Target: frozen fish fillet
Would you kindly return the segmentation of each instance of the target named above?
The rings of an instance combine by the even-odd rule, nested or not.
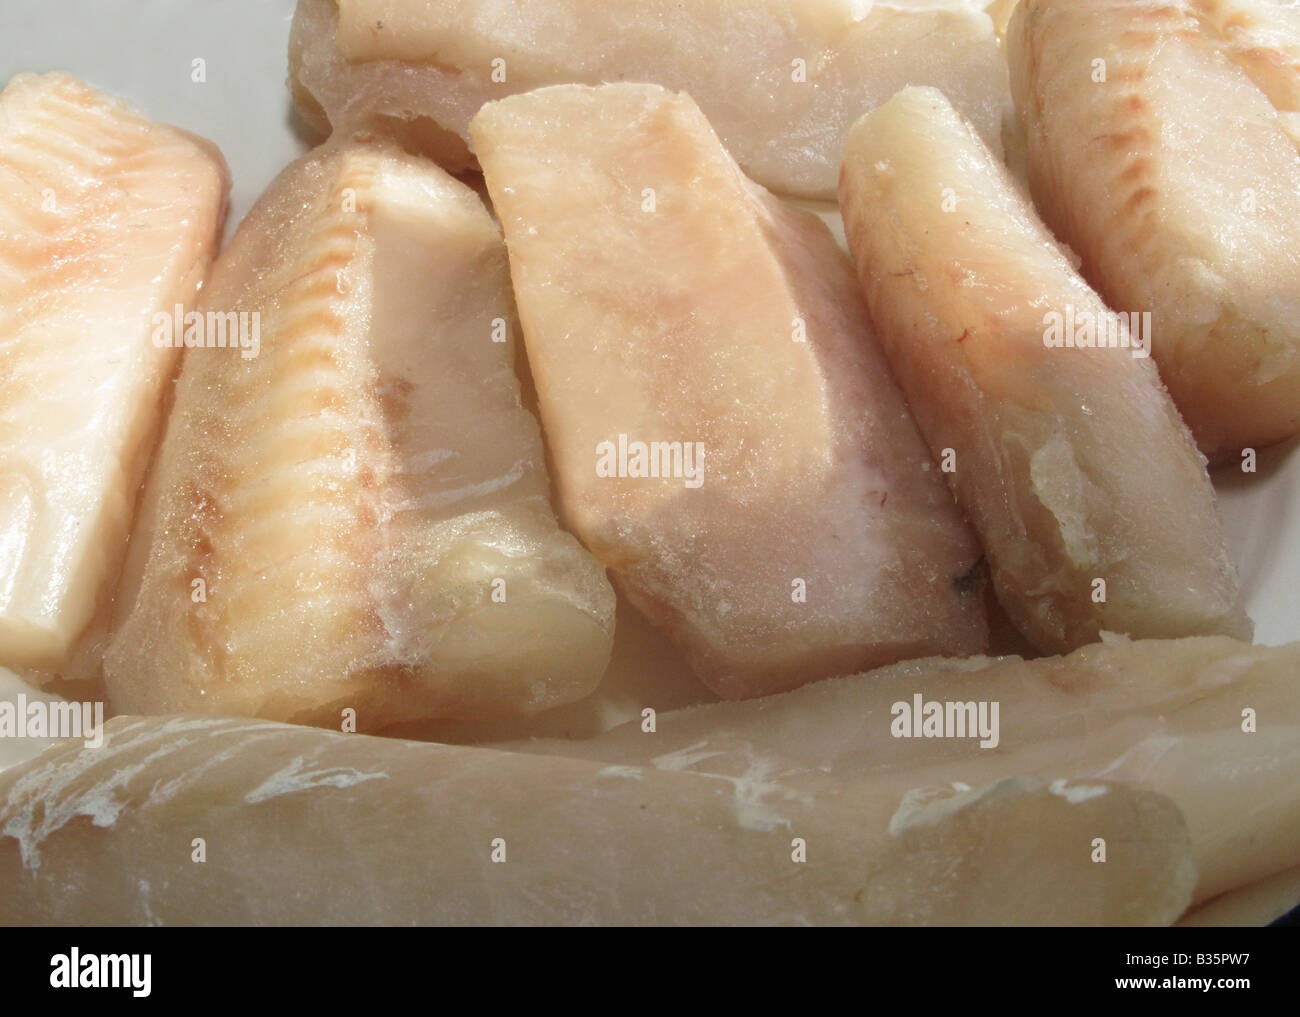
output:
[[[149,121],[125,104],[96,91],[65,73],[17,75],[0,94],[0,666],[62,671],[80,634],[111,600],[139,484],[161,423],[165,387],[172,377],[178,351],[151,343],[154,314],[169,312],[176,302],[192,301],[213,255],[224,213],[227,182],[224,162],[214,146],[174,128]]]
[[[523,329],[566,522],[613,572],[631,600],[685,648],[697,672],[713,690],[729,699],[764,694],[822,677],[929,653],[975,653],[986,641],[977,546],[946,490],[869,330],[853,268],[820,220],[777,200],[743,176],[689,98],[651,85],[556,86],[485,106],[471,129],[505,233]]]
[[[933,453],[953,452],[947,479],[983,541],[995,590],[1014,623],[1041,650],[1060,653],[1094,641],[1103,630],[1157,638],[1221,633],[1249,639],[1250,631],[1204,461],[1148,358],[1144,318],[1113,315],[1076,272],[1003,167],[939,91],[908,88],[855,124],[845,149],[840,205],[874,326]]]
[[[1068,775],[1085,784],[1095,780],[1130,782],[1171,798],[1186,817],[1198,874],[1197,902],[1300,864],[1300,643],[1278,648],[1252,646],[1223,637],[1133,641],[1112,636],[1066,656],[1026,661],[1016,657],[918,660],[752,702],[709,705],[657,714],[652,734],[635,722],[586,741],[525,741],[498,747],[736,778],[757,773],[776,783],[818,774],[840,781],[868,780],[880,790],[955,782],[976,787],[1009,774],[1028,774],[1051,782]],[[926,716],[936,717],[930,704],[937,704],[945,719],[927,732]]]
[[[522,407],[514,364],[515,323],[504,244],[478,196],[427,161],[382,148],[347,146],[318,150],[288,168],[249,215],[214,268],[198,312],[240,320],[239,344],[187,349],[171,419],[147,487],[119,602],[121,616],[106,656],[106,678],[115,711],[234,713],[341,726],[348,708],[361,730],[418,718],[529,712],[584,696],[599,682],[611,650],[615,596],[598,563],[556,525],[537,421]]]
[[[387,129],[459,170],[472,162],[466,145],[470,120],[484,103],[538,87],[570,83],[649,82],[688,92],[703,109],[733,156],[751,177],[775,191],[833,199],[843,138],[854,119],[910,82],[941,87],[996,148],[1004,112],[1010,105],[1005,66],[990,18],[963,0],[896,0],[887,4],[844,0],[704,0],[593,4],[583,0],[555,0],[503,6],[483,0],[449,0],[433,4],[402,0],[300,0],[290,42],[291,79],[300,111],[322,130]]]
[[[433,924],[548,925],[813,924],[1169,924],[1186,908],[1194,878],[1183,820],[1166,798],[1119,784],[1099,783],[1079,802],[1039,781],[1011,779],[967,791],[916,788],[904,799],[867,781],[728,779],[558,758],[340,734],[255,720],[120,717],[108,723],[106,745],[97,751],[69,741],[0,776],[0,922],[7,924]],[[1111,844],[1106,865],[1090,860],[1098,837]]]
[[[1206,456],[1221,462],[1300,432],[1300,243],[1294,227],[1300,219],[1300,155],[1264,90],[1226,53],[1223,43],[1185,0],[1024,0],[1007,32],[1015,98],[1027,133],[1030,181],[1035,199],[1050,227],[1082,257],[1082,272],[1115,310],[1152,313],[1153,351],[1163,379]]]

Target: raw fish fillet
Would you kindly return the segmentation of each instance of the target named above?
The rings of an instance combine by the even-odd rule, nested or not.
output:
[[[982,537],[995,590],[1013,622],[1041,651],[1062,652],[1096,640],[1103,630],[1157,638],[1221,633],[1249,639],[1250,631],[1203,458],[1145,354],[1143,320],[1096,328],[1114,317],[1076,272],[1001,164],[939,91],[908,88],[856,124],[846,145],[840,206],[874,326],[933,453],[954,450],[953,470],[946,475],[962,508]],[[1067,338],[1089,340],[1085,322],[1094,322],[1091,339],[1117,346],[1049,346]]]
[[[386,129],[457,170],[473,164],[466,144],[469,122],[483,103],[547,85],[649,82],[688,92],[703,109],[733,156],[751,177],[776,191],[833,199],[842,141],[853,120],[909,83],[938,86],[970,117],[993,146],[998,147],[1003,114],[1010,106],[1004,61],[989,17],[962,0],[896,0],[887,4],[849,0],[658,0],[594,4],[587,0],[494,3],[489,0],[300,0],[290,41],[291,80],[300,111],[321,130]]]
[[[1195,877],[1182,818],[1166,798],[1119,784],[1092,782],[1083,789],[1014,778],[958,793],[953,787],[915,788],[905,798],[868,780],[833,780],[821,775],[775,782],[760,772],[750,781],[329,732],[248,719],[119,717],[108,723],[106,745],[96,751],[68,741],[0,777],[0,922],[7,924],[481,924],[492,925],[943,924],[1168,924],[1186,908]],[[1110,845],[1106,865],[1090,860],[1098,837]]]
[[[882,791],[955,782],[977,787],[1009,774],[1025,774],[1053,782],[1060,778],[1129,782],[1169,797],[1186,817],[1198,876],[1195,899],[1202,901],[1300,864],[1300,642],[1277,648],[1255,647],[1222,637],[1134,641],[1110,636],[1064,657],[910,661],[862,675],[816,683],[788,694],[747,703],[726,703],[658,713],[653,735],[634,722],[587,741],[532,741],[497,747],[596,760],[612,765],[644,766],[737,778],[757,773],[776,784],[815,775],[846,782],[865,780]],[[982,748],[977,737],[916,737],[894,736],[894,726],[919,695],[925,703],[998,703],[997,746]]]
[[[0,95],[0,665],[60,673],[74,655],[76,640],[113,596],[138,489],[162,420],[165,390],[174,373],[177,351],[152,344],[153,315],[193,299],[213,256],[224,214],[228,183],[224,162],[212,145],[177,129],[149,121],[123,102],[99,93],[67,74],[16,75]]]
[[[556,86],[485,106],[471,129],[504,230],[528,353],[557,479],[562,515],[591,551],[611,568],[631,600],[683,647],[709,688],[729,699],[765,694],[812,680],[929,653],[976,653],[986,642],[978,548],[941,480],[870,332],[853,268],[819,219],[777,200],[743,176],[690,98],[652,85],[615,84],[600,87]],[[680,455],[636,458],[636,443],[678,443]]]
[[[610,655],[615,597],[600,565],[554,521],[538,423],[521,405],[514,366],[516,326],[504,244],[478,197],[431,163],[390,149],[349,146],[319,149],[288,168],[255,207],[215,266],[199,311],[260,314],[260,340],[235,347],[188,349],[165,438],[148,484],[119,603],[121,615],[106,657],[106,680],[115,711],[234,713],[341,726],[350,707],[361,730],[418,718],[530,712],[581,697],[597,685]]]
[[[1082,273],[1116,310],[1153,313],[1153,349],[1162,378],[1205,454],[1213,461],[1239,461],[1242,453],[1300,432],[1300,237],[1300,154],[1267,96],[1183,0],[1024,0],[1007,31],[1015,99],[1027,132],[1029,175],[1036,203],[1050,227],[1082,257]]]

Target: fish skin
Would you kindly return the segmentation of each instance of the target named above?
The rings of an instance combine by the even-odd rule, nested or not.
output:
[[[932,652],[971,653],[987,644],[978,545],[951,501],[871,334],[852,266],[818,218],[778,200],[743,176],[691,99],[652,85],[615,84],[598,87],[556,85],[484,107],[471,128],[505,235],[529,358],[553,460],[562,515],[636,605],[686,651],[697,674],[719,695],[738,699],[777,691],[828,675]],[[629,441],[694,442],[705,447],[703,482],[693,490],[681,479],[597,475],[598,446],[624,433]],[[643,212],[646,188],[655,192],[655,211]],[[806,342],[795,340],[796,318],[806,324]],[[806,583],[806,601],[795,601],[796,579]]]
[[[1005,67],[991,19],[965,0],[897,0],[888,4],[844,0],[739,0],[725,4],[654,0],[594,6],[585,0],[547,0],[503,7],[488,0],[454,0],[432,4],[395,0],[300,0],[290,38],[290,77],[299,110],[320,130],[388,129],[456,171],[474,164],[465,142],[472,117],[485,102],[548,85],[647,81],[692,94],[748,176],[777,192],[833,200],[842,140],[853,119],[911,81],[942,87],[998,147],[1003,115],[1011,108]],[[505,82],[492,78],[494,59],[505,59]],[[793,61],[804,60],[802,81]]]
[[[996,593],[1014,623],[1042,652],[1067,652],[1110,631],[1151,638],[1220,634],[1249,639],[1251,631],[1203,458],[1158,377],[1154,363],[1125,348],[1047,348],[1044,338],[1048,313],[1102,316],[1108,309],[1081,279],[1010,176],[937,89],[909,88],[857,122],[846,145],[839,203],[875,329],[932,451],[955,450],[955,470],[945,476],[984,544]],[[1105,579],[1104,600],[1096,602],[1096,579]],[[1166,506],[1177,506],[1178,524],[1172,526]]]
[[[225,162],[213,145],[178,129],[148,120],[122,101],[104,95],[65,73],[15,75],[0,94],[0,665],[57,675],[67,670],[97,672],[99,659],[84,660],[77,641],[110,606],[141,480],[162,424],[163,407],[179,354],[152,344],[153,315],[195,297],[217,248],[229,184]]]
[[[1162,378],[1208,459],[1218,464],[1300,432],[1300,247],[1293,226],[1300,218],[1300,155],[1273,105],[1185,0],[1026,0],[1018,9],[1006,35],[1014,96],[1027,133],[1030,184],[1036,203],[1048,225],[1082,258],[1082,273],[1116,310],[1153,312],[1154,352]],[[1106,82],[1092,82],[1093,60],[1106,60]]]
[[[380,146],[348,145],[321,148],[291,165],[261,198],[215,266],[199,311],[258,311],[262,323],[259,355],[246,358],[242,349],[187,349],[168,428],[146,492],[104,670],[114,711],[232,713],[339,726],[343,709],[354,709],[359,730],[430,717],[487,717],[541,709],[587,695],[603,675],[612,644],[614,595],[602,568],[554,521],[538,423],[522,406],[514,362],[516,328],[504,244],[478,196],[429,162]],[[491,338],[497,323],[509,325],[500,343]],[[498,578],[505,601],[491,599]]]

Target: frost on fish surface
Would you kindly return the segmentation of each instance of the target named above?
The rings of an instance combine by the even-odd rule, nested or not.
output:
[[[785,800],[811,806],[811,796],[784,786],[772,778],[784,777],[775,758],[760,756],[750,742],[743,742],[736,746],[745,759],[744,770],[740,775],[729,775],[710,770],[701,774],[731,784],[733,789],[733,806],[737,821],[743,829],[768,833],[780,827],[791,829],[791,821],[779,812],[768,796],[779,795]],[[699,743],[652,758],[650,762],[657,769],[679,772],[695,772],[692,767],[705,760],[727,755],[731,749],[711,748],[708,742]]]
[[[937,825],[955,814],[984,800],[1007,797],[1040,787],[1043,781],[1027,777],[1008,777],[974,790],[960,781],[949,785],[914,788],[905,792],[889,823],[888,833],[897,836],[910,829]]]
[[[326,767],[315,771],[307,769],[304,756],[296,756],[290,763],[267,779],[243,798],[245,802],[253,804],[286,794],[322,787],[347,788],[368,780],[389,779],[386,772],[366,773],[347,767]]]
[[[770,760],[754,761],[750,769],[740,777],[721,777],[734,785],[733,801],[737,820],[743,829],[770,832],[780,827],[792,830],[791,821],[779,813],[773,803],[765,800],[770,795],[779,794],[787,800],[792,800],[804,805],[812,805],[812,800],[810,796],[786,788],[768,779],[774,766]]]
[[[5,819],[0,834],[18,839],[24,867],[35,870],[40,867],[39,845],[49,836],[77,817],[88,817],[96,827],[112,827],[128,803],[127,799],[118,797],[117,792],[154,761],[168,754],[172,749],[163,746],[138,763],[118,769],[106,778],[85,789],[71,790],[72,786],[93,765],[104,761],[101,749],[82,749],[69,764],[50,763],[24,774],[12,788],[0,815]]]
[[[1078,804],[1107,793],[1108,788],[1100,785],[1077,784],[1071,785],[1067,779],[1057,779],[1050,784],[1048,789],[1050,793],[1064,798],[1071,804]]]
[[[197,767],[151,789],[144,806],[161,805],[204,772],[247,747],[248,740],[268,731],[278,733],[290,729],[283,725],[254,720],[177,717],[159,721],[149,718],[114,721],[105,731],[104,744],[97,748],[84,747],[72,754],[64,754],[53,748],[49,762],[35,764],[17,779],[0,808],[0,835],[18,840],[24,867],[36,870],[40,865],[40,843],[77,817],[89,818],[96,827],[112,827],[131,802],[128,789],[132,781],[159,761],[218,733],[240,735],[235,744]],[[94,767],[103,765],[107,776],[86,787],[77,787]],[[127,765],[116,764],[119,756],[147,750],[141,760]]]
[[[696,764],[706,759],[713,758],[721,754],[722,750],[710,747],[706,741],[697,743],[691,746],[651,758],[651,764],[658,769],[677,771],[688,771]]]

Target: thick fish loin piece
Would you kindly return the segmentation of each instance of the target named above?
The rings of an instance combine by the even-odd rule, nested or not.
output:
[[[489,190],[504,229],[525,340],[557,479],[562,516],[639,607],[682,647],[709,688],[730,699],[765,694],[821,677],[930,653],[975,653],[986,641],[978,550],[918,433],[872,335],[852,266],[817,217],[782,203],[743,176],[690,98],[652,85],[618,84],[599,87],[555,86],[485,106],[471,127]]]
[[[719,924],[1062,925],[1169,924],[1186,908],[1195,877],[1182,818],[1166,798],[1120,784],[1094,783],[1082,802],[1075,787],[1012,778],[969,790],[918,788],[902,798],[865,780],[737,781],[702,775],[344,734],[247,719],[119,717],[109,722],[102,749],[69,741],[0,776],[0,922],[7,924],[201,924],[714,925]],[[1098,836],[1111,846],[1104,866],[1090,859]],[[190,859],[194,838],[204,840],[205,863]]]
[[[1009,98],[1005,65],[990,18],[962,0],[907,0],[870,4],[851,0],[741,0],[734,2],[662,0],[594,5],[586,0],[546,0],[505,9],[487,0],[444,0],[433,4],[406,0],[300,0],[290,40],[290,78],[300,111],[321,130],[387,129],[456,170],[472,165],[467,126],[483,103],[548,85],[649,82],[688,92],[705,112],[732,155],[752,178],[778,192],[833,199],[843,139],[854,118],[911,82],[941,87],[996,148]]]
[[[61,672],[81,633],[111,601],[138,488],[161,423],[165,389],[175,370],[177,351],[152,344],[153,315],[193,299],[216,248],[228,186],[224,161],[212,145],[177,129],[149,121],[124,103],[95,91],[66,73],[14,76],[0,95],[0,666]]]
[[[1300,155],[1269,99],[1184,0],[1025,0],[1006,34],[1014,94],[1027,133],[1029,173],[1034,198],[1048,225],[1082,258],[1082,272],[1114,309],[1153,314],[1153,349],[1162,378],[1205,454],[1217,463],[1300,432],[1300,243],[1294,225],[1300,218]]]
[[[234,713],[340,726],[349,708],[361,730],[412,719],[535,711],[586,695],[600,680],[611,650],[615,597],[601,566],[554,520],[538,423],[521,405],[515,358],[515,323],[504,244],[478,196],[428,161],[378,146],[320,148],[289,167],[256,205],[214,267],[198,312],[238,318],[240,343],[187,349],[169,424],[145,492],[104,671],[115,711]]]
[[[1154,639],[1216,633],[1249,638],[1250,632],[1204,461],[1147,356],[1141,321],[1113,315],[1077,273],[1006,171],[944,97],[934,89],[906,89],[855,125],[845,149],[840,205],[875,329],[934,455],[952,450],[947,480],[982,539],[996,593],[1014,623],[1041,651],[1062,652],[1096,640],[1103,629]]]
[[[1198,875],[1195,900],[1202,901],[1300,865],[1300,642],[1277,648],[1252,646],[1224,637],[1132,641],[1112,636],[1065,656],[1026,661],[1017,657],[919,660],[808,686],[778,697],[660,712],[652,735],[633,722],[585,741],[548,740],[502,744],[499,748],[753,780],[756,775],[778,784],[814,774],[841,781],[869,780],[880,790],[959,783],[977,787],[1010,774],[1026,774],[1052,783],[1061,778],[1129,782],[1173,799],[1187,820]],[[934,709],[942,711],[943,725],[930,729]]]

